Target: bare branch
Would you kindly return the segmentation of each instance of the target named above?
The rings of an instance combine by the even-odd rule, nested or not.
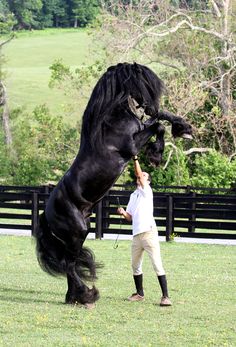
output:
[[[224,35],[221,34],[214,30],[209,30],[202,27],[196,26],[194,25],[190,22],[186,20],[182,20],[182,21],[176,24],[177,25],[173,27],[168,29],[161,32],[153,32],[153,28],[151,28],[148,30],[147,30],[146,34],[150,36],[163,37],[176,32],[180,29],[188,27],[192,30],[203,32],[207,34],[213,35],[222,41],[225,41],[225,39]]]
[[[164,166],[163,165],[163,169],[164,171],[167,167],[170,161],[171,157],[173,153],[173,149],[171,150],[169,151],[171,152],[169,152],[167,160]]]
[[[7,40],[0,43],[0,49],[6,44],[12,40],[15,36],[15,34],[12,34]]]
[[[221,18],[221,13],[218,6],[214,0],[211,0],[211,2],[213,6],[215,12],[218,18]]]
[[[204,153],[212,151],[212,148],[193,148],[195,147],[192,148],[188,150],[182,152],[186,155],[189,155],[193,153]],[[171,142],[166,142],[165,146],[170,146],[175,150],[177,151],[178,149],[178,147]],[[173,153],[173,150],[172,151]]]
[[[186,151],[184,151],[185,156],[186,155],[189,155],[193,153],[203,153],[212,151],[212,149],[210,148],[192,148]]]

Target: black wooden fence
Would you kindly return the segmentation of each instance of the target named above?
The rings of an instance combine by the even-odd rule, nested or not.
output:
[[[155,187],[154,198],[154,214],[160,235],[165,236],[167,241],[173,236],[214,238],[223,239],[236,239],[236,192],[231,190],[223,189],[196,188],[188,186],[184,187]],[[34,233],[37,225],[39,214],[45,207],[46,202],[53,187],[52,186],[30,187],[0,186],[0,229],[13,229],[30,230]],[[133,187],[116,186],[108,192],[95,208],[93,214],[90,219],[91,223],[90,232],[95,234],[95,238],[102,238],[106,234],[116,234],[131,235],[131,225],[115,213],[119,205],[126,206]]]

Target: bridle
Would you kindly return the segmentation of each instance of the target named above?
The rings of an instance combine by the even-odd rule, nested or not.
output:
[[[144,104],[140,104],[133,98],[129,95],[128,98],[128,104],[130,109],[137,119],[142,122],[145,116],[145,106]]]

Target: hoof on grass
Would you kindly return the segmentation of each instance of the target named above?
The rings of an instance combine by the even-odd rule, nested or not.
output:
[[[82,305],[85,309],[90,309],[88,310],[93,309],[94,309],[96,305],[94,304],[96,303],[84,303],[86,304]]]

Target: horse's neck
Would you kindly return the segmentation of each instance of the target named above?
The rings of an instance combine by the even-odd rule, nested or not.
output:
[[[107,159],[106,156],[87,155],[87,156],[79,154],[68,172],[69,176],[68,182],[75,182],[73,189],[79,192],[81,198],[85,199],[90,202],[95,203],[103,197],[116,181],[122,172],[124,168],[124,164],[121,163],[118,158],[112,157]]]

